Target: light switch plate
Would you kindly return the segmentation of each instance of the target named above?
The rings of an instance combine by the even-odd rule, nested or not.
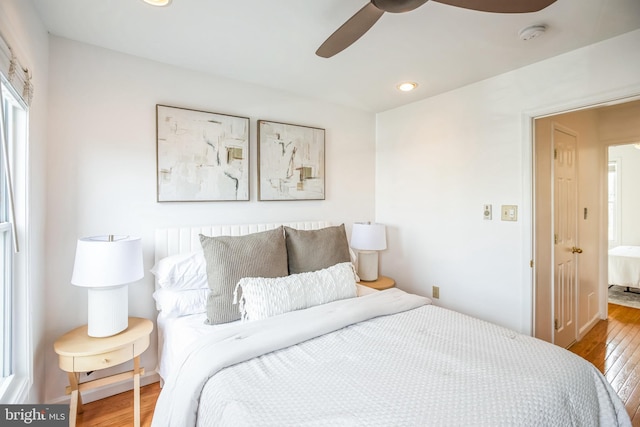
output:
[[[492,218],[492,205],[490,204],[487,204],[483,205],[483,219],[486,220],[491,220]]]
[[[518,208],[517,205],[502,205],[501,210],[501,220],[504,221],[517,221],[517,212]]]

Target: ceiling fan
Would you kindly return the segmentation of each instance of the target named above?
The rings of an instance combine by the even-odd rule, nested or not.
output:
[[[396,13],[402,13],[411,11],[423,5],[429,0],[371,0],[367,4],[335,31],[316,51],[317,56],[328,58],[340,52],[352,44],[369,30],[385,12]],[[519,13],[536,12],[545,8],[557,0],[431,0],[440,3],[478,11],[501,13]]]

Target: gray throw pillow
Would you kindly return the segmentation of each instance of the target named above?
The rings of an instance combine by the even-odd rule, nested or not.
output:
[[[344,226],[342,223],[340,226],[328,227],[316,230],[298,230],[284,226],[289,270],[289,274],[295,274],[307,272],[311,272],[327,268],[339,263],[351,261],[348,243]]]
[[[272,278],[286,276],[288,272],[286,247],[282,226],[273,230],[241,236],[225,236],[211,237],[200,235],[200,239],[206,261],[207,277],[210,291],[207,301],[207,324],[214,324],[226,323],[240,319],[240,312],[238,306],[233,304],[233,294],[236,285],[241,278],[250,277],[261,277]]]

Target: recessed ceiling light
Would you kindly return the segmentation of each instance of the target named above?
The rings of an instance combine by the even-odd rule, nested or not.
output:
[[[170,4],[172,0],[142,0],[145,2],[151,5],[156,6],[166,6]]]
[[[414,82],[402,82],[397,85],[397,89],[404,92],[408,92],[413,90],[417,88],[418,84]]]

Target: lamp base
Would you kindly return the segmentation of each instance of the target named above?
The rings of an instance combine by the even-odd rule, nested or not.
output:
[[[124,330],[128,327],[128,289],[126,285],[125,286],[102,288],[88,288],[88,335],[92,337],[106,337],[114,335]]]
[[[374,281],[378,279],[378,251],[358,251],[358,255],[357,264],[358,265],[357,272],[359,277],[361,281]]]

